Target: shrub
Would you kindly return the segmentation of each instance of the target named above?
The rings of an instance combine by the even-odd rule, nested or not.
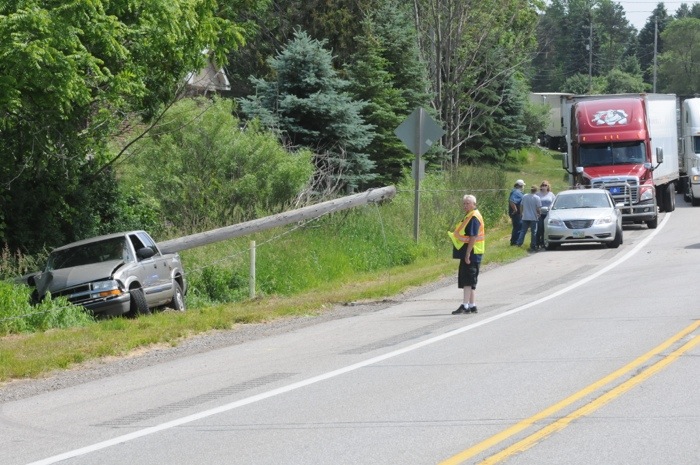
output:
[[[94,318],[81,307],[73,306],[64,298],[53,299],[49,297],[36,306],[30,305],[30,295],[31,291],[29,287],[0,281],[0,335],[15,333],[44,331],[53,328],[64,328],[85,326],[94,322]]]
[[[302,150],[291,154],[282,147],[274,134],[261,130],[253,125],[243,128],[232,114],[233,106],[231,100],[217,99],[213,101],[199,98],[181,100],[168,112],[158,127],[154,128],[120,168],[122,192],[138,192],[141,202],[135,204],[135,210],[130,217],[150,223],[154,214],[158,214],[163,228],[168,228],[170,236],[182,233],[187,234],[272,214],[284,210],[307,184],[313,172],[310,152]],[[155,166],[158,170],[158,176],[144,176],[143,172],[152,172]]]

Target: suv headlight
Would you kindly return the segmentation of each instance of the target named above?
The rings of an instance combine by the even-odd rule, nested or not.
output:
[[[104,281],[97,281],[90,284],[91,288],[91,298],[108,297],[113,296],[117,296],[122,294],[122,290],[120,289],[119,284],[116,280],[106,280]]]

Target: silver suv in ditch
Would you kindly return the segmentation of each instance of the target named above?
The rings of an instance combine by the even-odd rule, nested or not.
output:
[[[29,276],[26,283],[35,287],[34,299],[43,299],[48,292],[52,297],[65,296],[71,303],[83,306],[97,317],[108,316],[149,314],[152,307],[168,306],[180,311],[185,311],[184,295],[187,291],[187,285],[180,257],[177,253],[163,254],[148,233],[144,231],[131,231],[100,236],[72,243],[56,248],[50,253],[44,271]]]

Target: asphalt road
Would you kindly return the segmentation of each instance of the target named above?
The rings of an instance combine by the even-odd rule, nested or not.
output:
[[[700,328],[697,278],[700,273],[700,208],[690,208],[679,195],[676,212],[664,215],[656,231],[642,226],[625,227],[623,245],[616,250],[592,246],[577,246],[533,254],[519,261],[485,271],[480,278],[477,315],[450,315],[462,299],[456,283],[370,313],[326,321],[288,332],[0,404],[0,463],[4,465],[36,463],[93,464],[396,464],[495,463],[539,465],[700,464]]]

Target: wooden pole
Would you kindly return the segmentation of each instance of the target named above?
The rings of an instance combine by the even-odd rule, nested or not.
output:
[[[396,191],[395,186],[389,186],[381,188],[373,189],[364,192],[332,200],[290,211],[242,223],[157,243],[162,253],[171,253],[198,247],[226,240],[309,219],[318,217],[331,212],[343,210],[395,197]]]
[[[249,293],[250,299],[254,299],[256,294],[256,241],[250,241],[250,263],[249,286]]]

